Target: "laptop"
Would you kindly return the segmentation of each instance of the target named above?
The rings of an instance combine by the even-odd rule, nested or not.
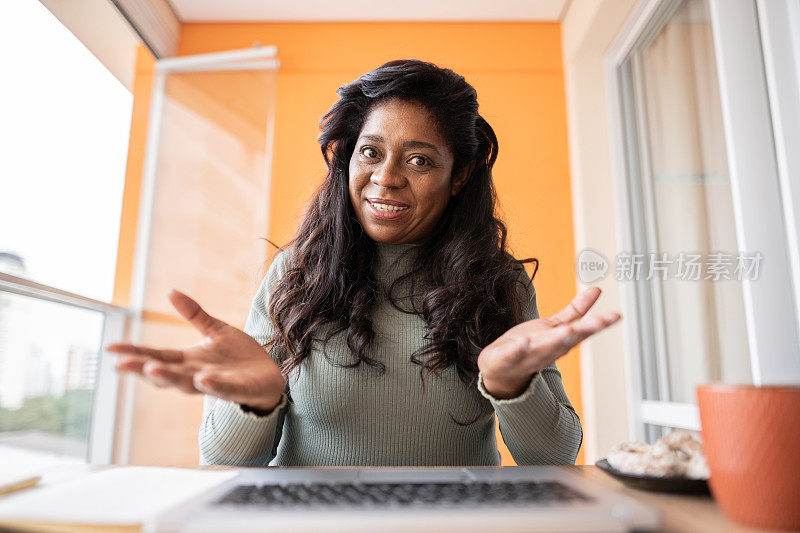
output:
[[[658,511],[631,498],[557,467],[393,468],[256,468],[239,470],[237,476],[192,499],[157,514],[143,525],[143,531],[152,533],[305,532],[331,531],[336,532],[474,532],[645,531],[659,529],[660,519]]]

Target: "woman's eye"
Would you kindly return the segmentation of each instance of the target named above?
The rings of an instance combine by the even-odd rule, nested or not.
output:
[[[428,159],[422,156],[416,155],[418,156],[413,156],[409,161],[415,166],[426,166],[429,164]]]
[[[366,157],[370,159],[372,159],[378,157],[378,153],[377,150],[371,147],[364,147],[361,149],[361,153]]]

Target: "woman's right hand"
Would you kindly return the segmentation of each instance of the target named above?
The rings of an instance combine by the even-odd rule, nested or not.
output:
[[[120,355],[116,367],[117,371],[137,373],[160,387],[174,387],[186,393],[202,393],[264,411],[271,411],[279,404],[286,383],[279,368],[262,346],[246,333],[224,322],[209,315],[190,297],[174,289],[169,296],[170,302],[180,315],[205,337],[197,344],[181,350],[152,348],[125,343],[117,343],[106,346],[106,350]]]

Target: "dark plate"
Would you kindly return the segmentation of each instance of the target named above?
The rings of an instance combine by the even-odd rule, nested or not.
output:
[[[658,477],[630,474],[624,473],[613,468],[606,459],[601,459],[595,463],[601,469],[631,488],[650,491],[675,493],[705,495],[711,494],[706,480],[680,477]]]

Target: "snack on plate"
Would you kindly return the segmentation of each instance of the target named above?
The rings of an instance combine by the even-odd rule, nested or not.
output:
[[[659,477],[674,476],[682,476],[682,466],[680,458],[673,452],[663,450],[659,453],[653,453],[653,447],[644,443],[632,442],[615,446],[608,455],[607,460],[612,467],[624,473]]]
[[[688,460],[697,454],[702,455],[702,446],[701,442],[689,433],[682,431],[674,431],[660,438],[653,446],[654,453],[664,453],[671,451],[677,454],[683,459]]]
[[[615,469],[628,474],[652,476],[657,477],[684,477],[698,479],[708,479],[709,471],[702,450],[702,443],[689,433],[682,431],[674,431],[660,439],[652,445],[639,442],[627,442],[615,446],[608,455],[607,461]]]
[[[710,471],[705,458],[701,452],[692,456],[686,465],[685,477],[696,479],[708,479],[710,476]]]

